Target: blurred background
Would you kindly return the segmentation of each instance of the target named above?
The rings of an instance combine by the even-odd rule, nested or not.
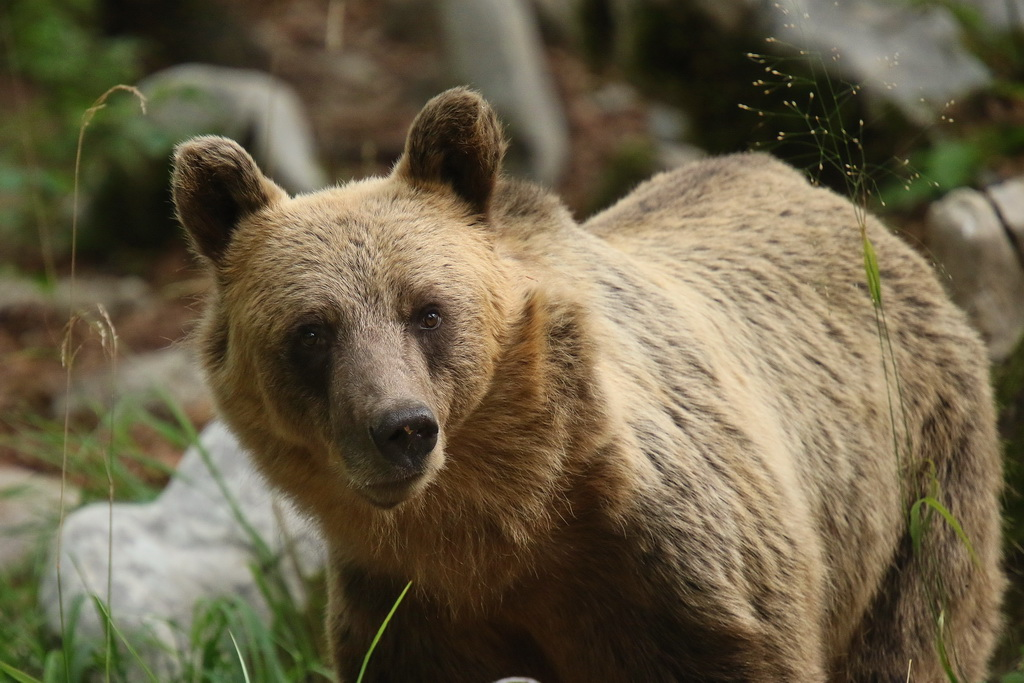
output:
[[[1019,494],[1024,453],[1024,87],[1024,6],[1023,0],[785,0],[118,0],[0,0],[0,614],[0,681],[7,665],[42,680],[76,680],[102,669],[128,680],[139,663],[157,679],[241,680],[225,634],[273,621],[271,655],[240,648],[272,675],[298,680],[325,675],[317,645],[281,642],[284,633],[318,629],[305,615],[318,605],[316,542],[307,537],[310,567],[275,588],[253,584],[250,564],[278,565],[283,550],[254,541],[236,515],[225,522],[252,552],[238,559],[238,577],[181,588],[163,574],[137,585],[129,570],[113,568],[146,538],[168,555],[153,517],[186,519],[194,500],[165,487],[185,453],[215,416],[186,340],[207,284],[189,255],[169,201],[169,156],[175,143],[197,133],[227,134],[247,146],[265,171],[293,194],[389,170],[401,153],[407,127],[425,101],[447,87],[469,83],[496,105],[512,141],[507,170],[553,188],[580,220],[608,205],[651,174],[704,156],[756,149],[773,153],[878,214],[936,263],[954,299],[965,308],[989,345],[1007,452],[1007,557],[1014,584],[995,680],[1018,681],[1024,627],[1021,598],[1024,512]],[[122,595],[124,613],[176,625],[147,628],[159,651],[199,649],[202,655],[115,654],[132,640],[111,638],[111,616],[95,608],[90,627],[64,594],[88,594]],[[93,504],[107,512],[75,529],[75,536],[102,547],[93,569],[59,520]],[[183,595],[205,600],[232,599],[261,604],[248,621],[229,610],[197,612]],[[223,470],[231,468],[237,447],[226,434],[206,443]],[[201,496],[250,496],[256,481],[242,475],[245,491],[232,489],[214,475]],[[268,534],[288,538],[279,511],[268,517]],[[170,596],[160,605],[133,596],[153,594],[164,583]],[[115,518],[138,524],[115,544]],[[78,572],[61,578],[54,558],[66,558]],[[211,548],[210,567],[226,565]]]

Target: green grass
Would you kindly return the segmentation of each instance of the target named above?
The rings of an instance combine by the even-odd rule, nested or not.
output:
[[[222,681],[314,681],[331,679],[323,644],[321,616],[326,596],[322,579],[311,580],[305,587],[307,606],[300,606],[284,578],[283,567],[293,558],[272,554],[263,539],[251,537],[254,550],[253,577],[269,612],[269,618],[238,597],[226,596],[196,605],[191,628],[184,635],[185,652],[172,654],[179,672],[176,680],[214,683]],[[0,577],[0,638],[0,671],[15,680],[76,682],[97,679],[107,681],[165,680],[160,673],[148,672],[143,653],[156,646],[141,634],[125,631],[99,598],[75,605],[64,616],[64,639],[50,635],[38,606],[38,587],[50,561],[43,543],[29,560]],[[112,417],[97,421],[100,426],[80,432],[68,429],[69,477],[82,485],[86,500],[113,500],[146,503],[159,491],[155,480],[167,477],[167,468],[149,461],[131,435],[133,427],[144,425],[183,447],[195,442],[196,432],[178,408],[172,405],[167,410],[173,417],[165,418],[140,409],[114,408]],[[35,456],[59,463],[65,431],[61,421],[26,421],[16,439],[20,445],[31,444]],[[109,635],[103,643],[82,643],[76,636],[77,617],[84,610],[98,610]],[[104,458],[115,466],[110,470],[100,461],[111,452],[118,456]]]

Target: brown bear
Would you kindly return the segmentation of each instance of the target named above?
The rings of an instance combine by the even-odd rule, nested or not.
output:
[[[407,581],[412,584],[369,661],[365,681],[483,682],[526,675],[546,683],[612,681],[922,681],[982,679],[999,624],[1001,468],[984,350],[923,259],[852,204],[765,155],[743,154],[702,161],[654,177],[617,204],[579,226],[557,199],[537,187],[501,177],[504,137],[492,109],[470,89],[453,89],[429,101],[412,125],[403,155],[391,174],[290,199],[233,141],[209,136],[188,141],[176,151],[173,190],[178,215],[215,281],[198,334],[205,369],[222,413],[266,476],[319,524],[331,554],[329,635],[340,680],[354,681],[372,640]],[[869,239],[879,270],[864,268]]]

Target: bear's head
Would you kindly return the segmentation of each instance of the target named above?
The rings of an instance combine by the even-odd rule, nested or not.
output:
[[[180,145],[174,159],[173,192],[177,213],[195,249],[212,271],[215,283],[199,333],[204,365],[222,414],[273,480],[294,490],[330,477],[379,508],[389,508],[420,493],[444,466],[446,438],[485,396],[508,329],[511,286],[504,262],[496,252],[488,213],[505,145],[496,115],[475,92],[455,88],[432,99],[412,124],[403,156],[390,175],[292,198],[265,176],[242,147],[223,137],[199,137]]]

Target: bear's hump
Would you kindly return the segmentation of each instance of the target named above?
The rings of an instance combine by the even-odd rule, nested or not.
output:
[[[747,152],[699,160],[658,174],[643,183],[614,205],[590,218],[584,225],[589,231],[602,235],[659,224],[667,216],[690,216],[708,212],[733,211],[745,206],[757,211],[785,200],[789,206],[800,206],[808,210],[844,210],[849,204],[829,190],[812,185],[803,173],[765,153]]]

